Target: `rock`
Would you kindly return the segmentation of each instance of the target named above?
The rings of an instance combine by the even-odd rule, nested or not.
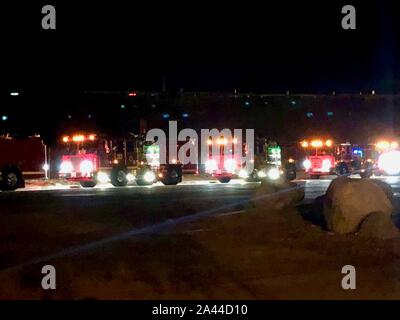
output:
[[[324,214],[327,225],[327,229],[340,234],[352,233],[356,232],[363,220],[372,213],[376,212],[380,212],[390,218],[393,210],[392,204],[383,187],[369,179],[352,179],[345,177],[340,177],[333,180],[326,193],[323,209]]]
[[[393,205],[394,196],[394,193],[392,187],[387,183],[381,180],[377,179],[369,179],[369,180],[377,185],[382,188],[385,193]]]
[[[375,212],[368,215],[361,224],[359,232],[359,235],[363,237],[370,238],[389,239],[397,237],[400,235],[399,231],[392,222],[391,217],[384,213],[380,212]]]
[[[286,207],[295,206],[303,200],[305,195],[304,187],[300,186],[295,183],[287,182],[277,185],[266,182],[262,182],[259,188],[257,188],[253,201],[256,207],[264,207],[276,210],[278,210]]]

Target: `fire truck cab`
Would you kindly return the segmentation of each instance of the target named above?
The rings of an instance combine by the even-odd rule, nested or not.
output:
[[[25,178],[44,178],[48,169],[48,165],[46,157],[46,147],[43,142],[39,137],[32,137],[21,139],[12,138],[8,136],[0,136],[0,191],[13,191],[19,188],[25,188]]]
[[[385,175],[396,176],[400,175],[400,155],[399,144],[397,141],[381,140],[369,147],[369,161],[373,169],[374,175]]]
[[[256,153],[254,157],[254,170],[250,173],[242,171],[239,174],[240,177],[244,178],[248,181],[256,181],[267,180],[274,182],[290,181],[296,179],[296,165],[293,158],[283,159],[282,154],[282,147],[274,141],[269,141],[261,146],[261,152]]]
[[[300,143],[306,154],[306,157],[303,163],[304,168],[311,178],[318,178],[323,175],[330,175],[335,174],[340,176],[343,175],[358,174],[364,178],[370,177],[372,174],[372,165],[366,158],[365,151],[363,147],[349,143],[350,142],[336,144],[330,139],[325,140],[317,139],[309,142],[305,140]]]
[[[81,134],[70,136],[65,135],[62,139],[64,145],[59,174],[60,177],[74,182],[79,182],[82,187],[93,187],[100,183],[111,182],[112,185],[119,187],[125,186],[130,182],[134,181],[139,185],[151,185],[159,180],[166,185],[172,185],[177,184],[182,181],[182,170],[180,164],[171,164],[161,165],[159,161],[159,150],[153,146],[146,144],[143,137],[139,136],[134,136],[127,138],[119,138],[103,137],[92,134],[87,135]]]
[[[235,148],[239,148],[237,139],[235,137],[229,141],[228,138],[222,136],[217,139],[208,139],[209,153],[209,157],[204,165],[206,174],[209,174],[217,179],[220,183],[229,183],[232,178],[240,172],[241,162],[240,160],[235,158]]]

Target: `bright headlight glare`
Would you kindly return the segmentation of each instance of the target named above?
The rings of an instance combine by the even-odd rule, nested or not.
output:
[[[236,161],[233,159],[229,159],[225,160],[224,164],[225,170],[227,170],[229,172],[234,172],[236,169]]]
[[[304,168],[308,170],[309,169],[311,168],[311,164],[312,165],[310,160],[306,159],[307,160],[304,160],[303,164]]]
[[[259,178],[264,178],[268,175],[263,171],[258,171],[257,175],[258,175]]]
[[[244,178],[243,179],[248,177],[248,174],[246,170],[242,169],[243,170],[240,170],[238,175],[240,178]]]
[[[65,161],[61,163],[60,169],[60,173],[71,173],[73,171],[73,167],[71,162],[69,161]]]
[[[379,157],[378,161],[378,165],[379,169],[380,169],[391,175],[399,174],[400,172],[400,151],[390,151],[385,153],[384,153]]]
[[[107,173],[103,172],[99,172],[97,176],[97,178],[98,182],[102,183],[106,183],[110,181],[109,176],[108,177]]]
[[[280,170],[276,168],[271,168],[268,172],[268,178],[272,180],[276,180],[280,178]]]
[[[134,181],[135,179],[134,175],[130,173],[129,172],[126,176],[127,181],[130,182]]]
[[[153,173],[155,172],[149,171],[148,171],[144,174],[143,179],[147,182],[153,182],[156,178],[155,174]]]
[[[331,167],[331,163],[329,159],[324,159],[322,163],[322,170],[325,171],[329,171]]]
[[[210,159],[206,161],[205,166],[206,171],[210,172],[211,171],[216,171],[218,168],[217,163],[215,159]]]
[[[85,160],[81,162],[80,167],[80,172],[85,173],[89,173],[93,172],[94,166],[93,162],[89,160]]]

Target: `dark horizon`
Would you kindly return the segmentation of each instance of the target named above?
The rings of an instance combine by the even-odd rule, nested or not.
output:
[[[57,30],[41,30],[41,4],[23,5],[16,3],[7,8],[8,15],[1,21],[2,43],[4,54],[1,76],[4,90],[118,90],[161,90],[164,76],[170,91],[228,91],[284,93],[288,91],[302,93],[328,93],[333,91],[351,93],[374,90],[381,93],[400,93],[398,38],[398,24],[394,15],[394,4],[387,2],[353,3],[357,11],[357,30],[345,30],[341,29],[341,8],[346,4],[340,1],[327,4],[297,4],[281,3],[262,7],[253,3],[241,6],[205,3],[194,10],[181,4],[136,4],[132,6],[116,2],[112,5],[97,4],[93,6],[81,4],[77,7],[65,4],[56,4],[57,14]],[[13,26],[12,32],[8,27]]]

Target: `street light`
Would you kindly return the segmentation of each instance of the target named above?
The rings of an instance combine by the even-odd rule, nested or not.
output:
[[[19,92],[10,92],[10,95],[13,96],[19,96]]]
[[[3,120],[1,121],[7,121],[8,120],[8,116],[7,115],[3,115],[1,119]]]

